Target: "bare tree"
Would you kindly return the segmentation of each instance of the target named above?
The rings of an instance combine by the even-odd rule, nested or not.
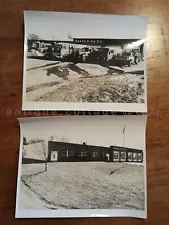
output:
[[[52,35],[51,38],[51,40],[55,41],[56,39],[56,35]]]
[[[42,142],[45,140],[37,138],[33,138],[31,139],[26,143],[28,144],[32,144]]]
[[[41,39],[39,35],[35,34],[29,34],[27,38],[30,40],[40,40]]]
[[[58,139],[58,137],[54,135],[52,135],[49,137],[49,141],[57,141]]]
[[[54,136],[52,134],[49,138],[49,141],[53,141],[54,140]]]
[[[61,142],[69,143],[69,141],[67,137],[63,137],[60,139],[60,143]]]
[[[45,163],[45,171],[47,171],[48,167],[48,154],[47,147],[44,141],[42,143],[42,152]]]

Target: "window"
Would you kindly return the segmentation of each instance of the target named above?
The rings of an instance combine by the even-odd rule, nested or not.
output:
[[[98,152],[92,152],[92,157],[95,158],[99,156]]]
[[[106,157],[106,153],[104,151],[102,154],[103,159],[104,158]]]
[[[128,152],[128,161],[132,161],[132,153],[130,152]]]
[[[142,161],[142,153],[138,153],[138,161]]]
[[[73,156],[73,151],[68,151],[68,156]]]
[[[121,162],[122,161],[126,161],[126,152],[121,152],[120,157]]]
[[[133,153],[133,161],[137,161],[137,153]]]
[[[80,151],[78,154],[79,157],[83,157],[87,156],[87,155],[86,151]]]
[[[62,156],[66,157],[73,156],[73,151],[66,150],[62,150]]]
[[[67,150],[62,150],[62,156],[67,157]]]
[[[125,56],[129,56],[127,57],[131,56],[131,53],[129,52],[123,52],[122,55]]]
[[[114,161],[119,161],[119,152],[118,151],[114,151],[113,156]]]
[[[39,47],[40,48],[44,48],[44,44],[40,44]]]

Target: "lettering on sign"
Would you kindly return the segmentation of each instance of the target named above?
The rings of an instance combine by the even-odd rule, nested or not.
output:
[[[83,44],[102,44],[102,40],[96,39],[74,39],[74,43]]]

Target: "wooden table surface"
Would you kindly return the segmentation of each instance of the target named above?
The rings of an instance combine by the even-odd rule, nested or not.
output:
[[[112,224],[139,225],[143,224],[152,225],[157,225],[169,224],[169,99],[169,4],[169,0],[71,0],[1,0],[0,3],[0,138],[1,142],[0,157],[0,225],[41,225],[46,224],[50,225],[54,224],[71,225],[80,224],[87,225]],[[19,129],[17,117],[29,115],[36,116],[36,112],[21,112],[22,87],[22,71],[23,49],[23,9],[81,12],[117,14],[145,15],[149,17],[147,32],[147,62],[148,84],[148,101],[149,117],[147,125],[147,170],[148,220],[129,218],[108,218],[74,219],[14,219],[15,200],[17,169],[19,146]]]

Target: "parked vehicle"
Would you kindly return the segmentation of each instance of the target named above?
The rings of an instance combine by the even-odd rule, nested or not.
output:
[[[45,59],[49,59],[53,57],[53,52],[52,45],[50,44],[44,44],[44,47],[39,50],[42,52],[43,56]]]
[[[90,63],[104,65],[111,65],[123,67],[124,66],[131,66],[135,64],[138,64],[142,59],[143,61],[143,57],[139,50],[136,49],[126,50],[122,52],[122,48],[120,47],[114,46],[100,47],[85,45],[71,43],[65,42],[54,42],[50,41],[46,42],[41,40],[39,41],[33,41],[31,47],[30,45],[30,50],[32,50],[28,52],[28,57],[33,57],[49,59],[55,59],[59,61],[63,61],[67,62],[67,61],[75,63]]]
[[[124,52],[121,54],[119,54],[115,56],[112,60],[113,60],[116,66],[120,66],[121,67],[127,65],[127,66],[131,66],[135,64],[135,60],[134,53],[132,52]]]
[[[82,61],[83,63],[84,61],[84,63],[88,61],[88,58],[92,51],[92,48],[90,47],[84,47],[80,49],[79,48],[79,53],[81,57]]]
[[[108,58],[108,53],[109,49],[107,48],[91,48],[90,52],[87,55],[86,61],[85,62],[90,63],[105,64],[103,63],[107,62]]]
[[[32,45],[31,54],[32,52],[31,56],[34,57],[39,57],[47,59],[50,59],[53,55],[52,45],[49,43],[34,42]]]

